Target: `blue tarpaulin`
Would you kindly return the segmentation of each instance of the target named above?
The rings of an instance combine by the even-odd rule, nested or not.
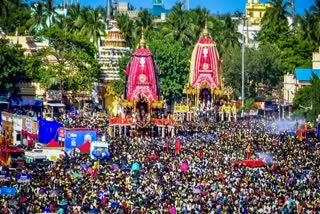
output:
[[[64,125],[60,123],[55,121],[50,121],[40,118],[38,119],[39,125],[39,132],[38,136],[39,142],[47,144],[48,143],[54,138],[56,137],[58,129]]]
[[[0,194],[3,195],[15,195],[17,191],[16,188],[12,187],[1,187],[0,190]]]
[[[10,101],[10,105],[13,106],[39,106],[39,107],[43,106],[43,101],[40,99],[21,98],[12,98]]]

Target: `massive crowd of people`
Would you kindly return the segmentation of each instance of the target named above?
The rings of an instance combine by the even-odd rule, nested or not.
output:
[[[98,161],[92,160],[88,154],[80,154],[75,152],[61,160],[39,164],[30,164],[27,168],[14,171],[7,169],[10,180],[1,182],[1,186],[12,186],[18,188],[18,193],[13,196],[1,196],[0,213],[39,213],[43,212],[58,213],[213,213],[320,213],[320,144],[316,138],[311,138],[300,141],[289,132],[277,130],[276,122],[263,119],[243,119],[236,122],[192,122],[186,123],[179,127],[176,136],[164,139],[147,137],[137,138],[116,137],[108,138],[110,158]],[[236,164],[240,161],[247,158],[248,146],[250,146],[250,159],[264,159],[264,167],[252,167]],[[16,182],[16,173],[29,173],[31,177],[30,183],[20,184]],[[131,167],[134,163],[140,166],[138,170]],[[182,170],[182,165],[188,166]]]

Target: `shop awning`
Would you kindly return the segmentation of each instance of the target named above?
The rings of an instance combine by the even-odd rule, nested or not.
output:
[[[48,106],[51,107],[65,107],[65,104],[61,103],[48,103]]]
[[[11,106],[40,106],[38,107],[43,106],[43,101],[40,99],[23,98],[12,98],[10,101]]]

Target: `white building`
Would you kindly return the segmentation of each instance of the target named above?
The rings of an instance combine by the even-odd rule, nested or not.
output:
[[[130,47],[126,47],[126,42],[124,37],[121,33],[115,21],[111,21],[111,25],[112,25],[111,29],[107,30],[107,34],[105,38],[102,42],[102,44],[99,48],[99,54],[98,61],[101,65],[101,73],[100,80],[103,82],[108,82],[116,80],[120,79],[119,78],[119,67],[118,63],[120,58],[124,56],[126,53],[130,51]]]
[[[315,52],[314,51],[312,60],[313,64],[312,68],[296,68],[293,74],[289,74],[289,73],[284,76],[283,97],[285,103],[289,104],[293,104],[293,99],[295,94],[299,89],[304,87],[308,85],[310,85],[310,81],[312,78],[312,74],[316,74],[319,78],[320,76],[320,49],[319,47],[319,52]]]

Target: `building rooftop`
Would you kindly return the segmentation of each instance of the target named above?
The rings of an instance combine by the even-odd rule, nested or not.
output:
[[[320,69],[304,68],[296,68],[295,71],[295,75],[297,80],[300,81],[310,81],[312,78],[312,73],[316,74],[320,79]]]

